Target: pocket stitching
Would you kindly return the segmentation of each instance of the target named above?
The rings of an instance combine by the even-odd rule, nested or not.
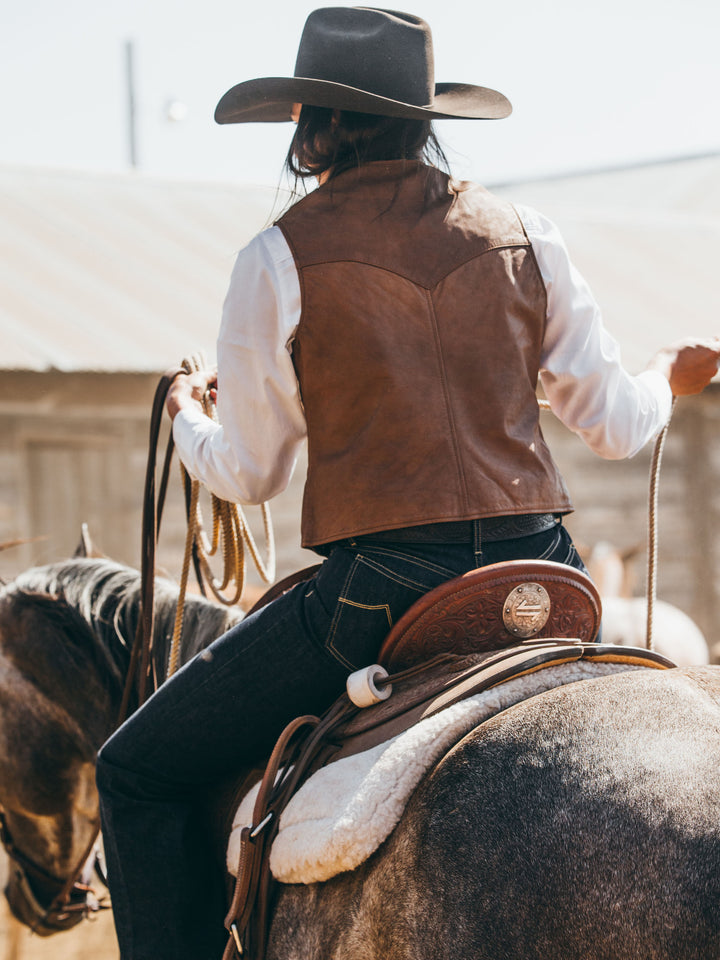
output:
[[[336,649],[334,642],[338,621],[341,613],[340,602],[347,591],[351,582],[360,560],[360,556],[356,555],[350,567],[342,587],[324,645],[324,648],[330,652],[333,656],[338,661],[349,670],[353,670],[354,666]]]
[[[538,559],[542,560],[546,559],[553,554],[556,549],[560,546],[561,540],[561,536],[559,530],[557,530],[553,539],[550,546],[546,549]]]
[[[379,611],[384,610],[388,620],[389,627],[392,627],[393,623],[390,608],[388,604],[380,604],[376,605],[364,604],[352,601],[344,597],[338,597],[338,603],[343,603],[350,606],[371,611]]]
[[[432,562],[428,560],[400,551],[394,551],[386,548],[364,547],[363,552],[358,554],[358,558],[363,560],[367,563],[372,563],[374,554],[382,557],[403,559],[408,563],[428,571],[438,573],[451,578],[458,576],[457,571]],[[378,568],[384,573],[387,570],[381,564]]]
[[[358,555],[357,561],[363,563],[370,568],[380,573],[399,585],[408,587],[416,590],[421,594],[427,592],[428,588],[425,584],[419,582],[403,576],[389,569],[376,561],[372,561],[368,556]],[[436,572],[432,567],[426,569]],[[422,564],[417,565],[422,567]]]
[[[390,569],[369,554],[368,550],[355,555],[337,596],[331,622],[323,642],[323,647],[330,656],[350,671],[356,669],[355,664],[347,659],[336,646],[335,641],[344,609],[348,607],[375,612],[384,613],[388,623],[387,631],[393,627],[393,614],[389,604],[367,604],[349,599],[348,595],[352,589],[352,582],[357,572],[363,567],[385,578],[388,582],[416,594],[417,600],[433,588],[425,582],[415,580]],[[397,558],[405,562],[410,566],[434,575],[442,583],[458,574],[446,568],[400,552],[386,551],[372,551],[388,558]]]

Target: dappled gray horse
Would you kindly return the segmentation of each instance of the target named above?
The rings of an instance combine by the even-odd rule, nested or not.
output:
[[[639,670],[558,687],[512,707],[472,731],[426,776],[389,839],[360,867],[321,884],[279,886],[268,949],[268,960],[494,960],[522,958],[609,960],[717,958],[720,954],[720,667],[675,670]],[[98,816],[93,776],[94,753],[114,724],[137,618],[138,574],[106,561],[78,560],[26,573],[0,594],[0,708],[2,712],[0,799],[14,845],[48,877],[48,890],[30,870],[29,882],[39,900],[50,895],[76,865]],[[201,600],[189,601],[186,658],[225,629],[227,613]],[[163,661],[171,632],[174,598],[169,588],[159,592],[157,659]],[[33,923],[32,912],[11,880],[10,902],[25,922]]]

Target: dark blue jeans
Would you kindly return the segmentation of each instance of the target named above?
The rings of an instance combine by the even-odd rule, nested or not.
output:
[[[122,960],[219,960],[226,940],[224,929],[225,893],[223,874],[213,858],[202,807],[218,782],[266,757],[284,726],[298,715],[322,713],[343,690],[348,671],[375,662],[379,647],[392,625],[416,599],[437,585],[478,566],[510,559],[550,559],[583,568],[565,528],[560,525],[533,536],[484,544],[400,544],[368,540],[335,548],[316,575],[234,627],[181,669],[108,740],[98,756],[97,777],[114,915]]]

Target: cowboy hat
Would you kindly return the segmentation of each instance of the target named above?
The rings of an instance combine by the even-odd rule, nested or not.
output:
[[[463,83],[435,83],[431,32],[427,22],[410,14],[364,7],[331,7],[318,9],[308,16],[300,42],[294,76],[290,78],[275,77],[255,79],[238,84],[226,92],[216,107],[215,120],[220,124],[258,121],[273,122],[290,120],[293,104],[298,103],[400,118],[421,119],[443,118],[498,119],[509,115],[513,107],[502,94],[492,89]]]

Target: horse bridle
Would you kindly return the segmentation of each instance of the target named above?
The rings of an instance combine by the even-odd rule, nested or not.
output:
[[[77,865],[65,881],[60,880],[37,863],[17,846],[8,827],[5,811],[0,806],[0,841],[15,869],[15,878],[22,897],[35,919],[31,926],[32,931],[44,935],[66,930],[76,925],[84,916],[109,908],[110,904],[94,897],[92,889],[89,885],[80,881],[85,865],[95,850],[94,869],[104,884],[104,875],[97,846],[99,827],[95,830]],[[39,901],[32,883],[33,879],[45,886],[57,890],[48,907]]]

